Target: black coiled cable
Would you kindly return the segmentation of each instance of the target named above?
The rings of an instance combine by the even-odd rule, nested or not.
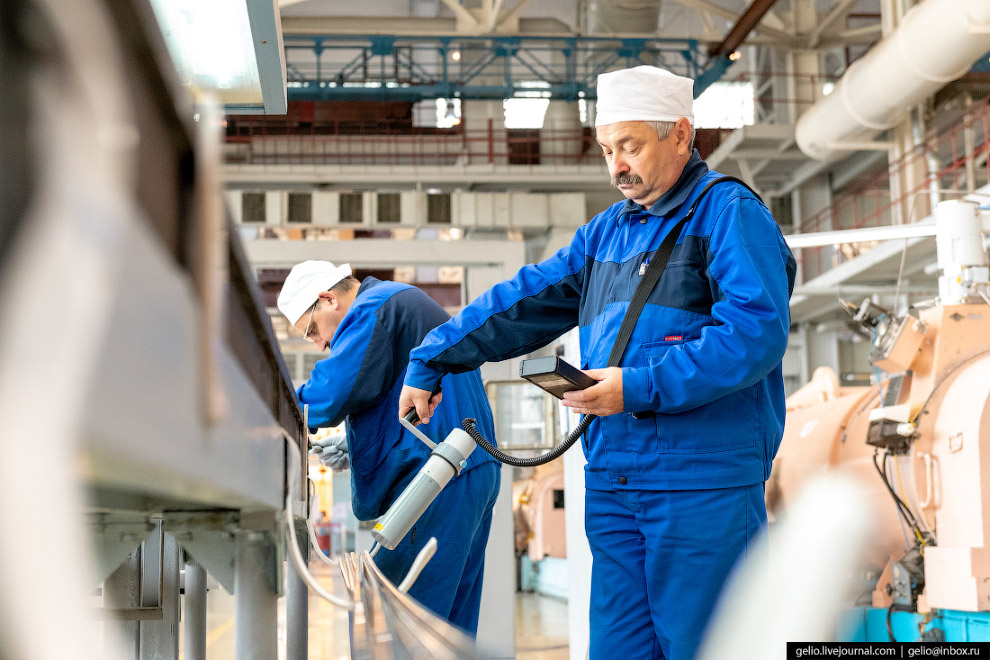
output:
[[[549,463],[564,454],[583,434],[597,416],[589,413],[581,421],[562,443],[547,453],[533,458],[519,458],[504,453],[487,441],[476,429],[476,420],[472,418],[465,418],[462,422],[462,429],[471,436],[479,447],[483,449],[497,460],[503,463],[519,467],[533,467]]]

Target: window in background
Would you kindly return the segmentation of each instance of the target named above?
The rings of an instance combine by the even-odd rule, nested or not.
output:
[[[427,220],[428,224],[451,224],[451,198],[450,194],[438,193],[440,194],[427,194]]]
[[[342,224],[359,224],[363,223],[363,195],[360,193],[341,193],[339,197],[339,222]]]
[[[503,100],[505,128],[510,129],[538,129],[543,127],[544,117],[549,105],[549,84],[542,81],[521,81],[515,86],[526,91],[516,91],[514,98]]]
[[[426,100],[418,102],[413,105],[412,116],[413,126],[421,128],[434,128],[449,129],[460,124],[462,119],[461,108],[461,102],[459,98],[449,99],[441,98],[432,100]]]
[[[755,124],[755,111],[754,88],[752,82],[718,82],[713,84],[694,101],[695,128],[733,129]]]
[[[242,210],[241,221],[245,224],[263,224],[266,220],[266,195],[262,192],[246,192],[242,194]]]
[[[379,193],[377,197],[377,221],[379,224],[390,223],[397,223],[401,222],[400,203],[401,198],[399,193]]]
[[[312,193],[288,193],[288,206],[287,223],[299,223],[312,224]]]

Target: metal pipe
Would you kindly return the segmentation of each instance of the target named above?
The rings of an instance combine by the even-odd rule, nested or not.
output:
[[[184,633],[184,656],[186,660],[206,660],[206,616],[207,582],[206,571],[201,565],[190,559],[185,566],[185,610]]]
[[[795,137],[800,149],[810,157],[820,160],[831,160],[841,154],[832,146],[837,143],[869,142],[880,132],[899,124],[907,111],[943,86],[968,71],[974,60],[990,49],[990,35],[986,32],[990,21],[990,4],[984,0],[926,0],[907,12],[896,29],[865,56],[851,65],[832,93],[807,110],[797,122]]]

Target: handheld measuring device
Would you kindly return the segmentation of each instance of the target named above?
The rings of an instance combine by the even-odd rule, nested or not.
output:
[[[557,356],[548,356],[523,360],[520,366],[520,376],[548,392],[560,400],[565,392],[584,389],[595,385],[599,382],[584,373]]]

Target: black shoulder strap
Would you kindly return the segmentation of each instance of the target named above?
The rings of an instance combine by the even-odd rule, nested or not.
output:
[[[709,182],[693,202],[688,212],[669,232],[657,250],[649,259],[648,266],[636,290],[622,322],[614,345],[608,360],[607,366],[618,366],[637,321],[647,300],[661,277],[675,245],[684,226],[691,220],[700,202],[714,185],[726,181],[733,181],[745,187],[762,202],[762,198],[747,184],[735,177],[723,176]]]

